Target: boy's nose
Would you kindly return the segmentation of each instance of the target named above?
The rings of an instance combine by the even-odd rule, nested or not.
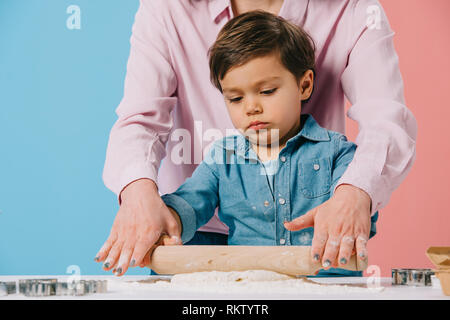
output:
[[[263,109],[260,103],[256,100],[249,100],[246,105],[246,112],[248,115],[260,113],[264,110]]]

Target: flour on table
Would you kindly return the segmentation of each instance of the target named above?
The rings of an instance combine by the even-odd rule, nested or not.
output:
[[[217,271],[187,273],[174,275],[170,281],[157,281],[153,283],[144,282],[138,283],[134,281],[129,289],[135,292],[140,290],[161,291],[205,292],[218,293],[234,293],[239,294],[244,293],[265,294],[269,293],[278,295],[289,294],[338,294],[379,292],[385,289],[382,287],[370,287],[335,284],[320,284],[309,279],[294,277],[267,270],[249,270],[240,272],[236,271],[227,272]]]

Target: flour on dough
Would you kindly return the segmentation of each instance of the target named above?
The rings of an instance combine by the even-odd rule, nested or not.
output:
[[[177,285],[188,285],[211,284],[209,285],[218,284],[226,284],[242,282],[243,283],[247,282],[266,281],[276,281],[294,279],[296,278],[290,276],[271,271],[263,270],[248,270],[246,271],[235,271],[225,272],[221,271],[199,272],[179,274],[174,275],[171,280],[171,283]]]
[[[181,292],[186,293],[190,292],[236,294],[237,296],[241,294],[251,294],[275,297],[279,298],[292,296],[299,297],[303,295],[307,296],[312,294],[325,295],[359,294],[370,293],[378,293],[384,290],[383,286],[375,287],[369,287],[357,285],[325,284],[316,282],[310,279],[294,277],[267,270],[250,270],[246,271],[233,271],[227,272],[219,271],[184,273],[186,274],[177,274],[172,277],[170,282],[164,280],[136,282],[131,283],[124,281],[109,281],[108,289],[112,291],[117,291],[126,294],[138,295],[147,292]]]
[[[220,271],[200,272],[177,274],[173,276],[170,282],[164,281],[158,281],[148,286],[152,286],[152,290],[167,290],[171,291],[225,293],[248,294],[248,293],[261,294],[266,294],[268,293],[280,296],[284,294],[337,294],[378,292],[383,291],[384,287],[365,287],[348,285],[326,284],[321,284],[305,278],[299,278],[286,275],[271,271],[263,270],[250,270],[246,271],[238,271],[224,272]]]

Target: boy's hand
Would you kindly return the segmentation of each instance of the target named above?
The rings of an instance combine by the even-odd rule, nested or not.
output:
[[[310,227],[314,227],[314,236],[312,241],[311,258],[315,261],[321,261],[323,268],[328,269],[331,267],[343,267],[349,260],[351,255],[356,252],[359,259],[363,260],[367,258],[367,250],[366,246],[370,234],[371,204],[371,200],[368,194],[364,191],[352,185],[343,184],[336,188],[335,194],[328,200],[305,214],[289,222],[285,222],[285,228],[291,231],[295,231]]]
[[[139,266],[144,267],[150,263],[150,255],[156,246],[164,243],[171,244],[181,244],[181,225],[178,215],[174,214],[165,204],[160,197],[155,183],[149,179],[139,179],[127,186],[121,193],[122,202],[113,224],[110,234],[107,240],[96,256],[95,261],[99,262],[104,261],[103,268],[108,271],[114,269],[116,275],[121,276],[127,271],[128,267]],[[166,238],[172,238],[170,241]]]

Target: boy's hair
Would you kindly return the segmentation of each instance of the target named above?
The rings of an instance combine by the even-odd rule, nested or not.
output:
[[[210,72],[210,79],[213,85],[222,92],[222,90],[219,80],[222,80],[230,68],[242,65],[254,58],[264,56],[275,53],[279,55],[281,63],[295,76],[298,83],[304,72],[310,69],[314,72],[315,64],[315,45],[313,39],[303,29],[279,16],[260,10],[255,10],[237,16],[226,23],[220,31],[215,42],[208,51]]]

